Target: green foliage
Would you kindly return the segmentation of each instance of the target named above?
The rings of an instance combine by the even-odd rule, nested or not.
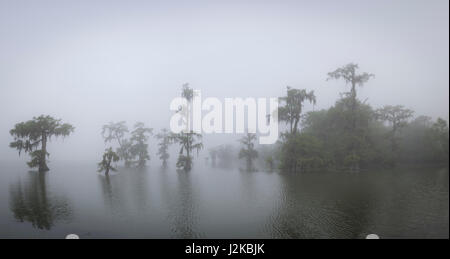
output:
[[[302,133],[298,134],[284,134],[281,143],[281,149],[279,155],[281,170],[294,172],[311,170],[319,168],[325,168],[359,170],[361,168],[382,164],[386,164],[388,159],[387,155],[384,151],[387,144],[385,137],[386,130],[381,123],[375,120],[374,112],[371,107],[357,100],[355,104],[353,102],[352,97],[347,95],[337,101],[335,105],[327,110],[316,111],[307,113],[302,122]],[[356,109],[352,109],[353,104]]]
[[[49,155],[47,151],[47,142],[51,140],[52,137],[67,137],[74,131],[74,127],[71,125],[66,123],[62,123],[60,119],[56,119],[50,116],[42,115],[38,117],[32,117],[34,119],[16,124],[14,128],[10,130],[10,134],[14,137],[14,141],[10,143],[9,147],[17,149],[20,155],[23,150],[26,153],[30,153],[32,160],[27,163],[30,168],[38,167],[40,171],[47,171],[49,170],[46,163],[46,159]],[[40,150],[36,149],[40,146]]]
[[[398,151],[398,137],[397,135],[399,131],[407,125],[407,120],[412,117],[414,112],[412,110],[406,109],[400,105],[393,106],[388,105],[376,111],[376,117],[381,120],[388,122],[392,126],[392,130],[390,131],[388,136],[391,140],[391,145],[393,153]]]
[[[120,160],[120,158],[118,154],[111,149],[113,148],[108,148],[109,149],[106,149],[104,155],[103,153],[103,158],[101,162],[98,163],[98,168],[99,166],[98,172],[102,172],[105,171],[105,174],[109,174],[109,171],[116,171],[116,168],[112,166],[112,162],[116,162]]]
[[[124,162],[126,167],[129,167],[131,164],[132,155],[131,154],[131,149],[132,143],[124,137],[129,131],[125,121],[121,121],[116,123],[112,122],[103,126],[102,129],[102,135],[104,139],[105,143],[116,141],[119,146],[116,151],[119,156]]]
[[[289,133],[294,134],[297,132],[303,109],[304,102],[307,101],[314,104],[316,103],[316,98],[313,91],[308,92],[304,89],[298,89],[292,88],[288,86],[287,89],[287,96],[279,98],[280,104],[284,104],[284,106],[280,106],[278,110],[278,116],[280,121],[284,121],[289,125],[290,129]]]
[[[170,140],[180,145],[180,149],[177,164],[177,168],[182,169],[187,172],[191,170],[192,166],[192,151],[196,149],[197,153],[204,147],[201,141],[202,135],[193,132],[185,133],[182,132],[178,134],[173,134],[170,136]]]
[[[319,168],[323,167],[326,163],[328,159],[328,155],[321,141],[313,135],[305,133],[298,134],[288,134],[284,136],[285,140],[281,146],[281,155],[280,168],[282,171],[295,172],[310,170]]]
[[[356,99],[356,85],[362,86],[365,84],[364,83],[368,82],[371,77],[374,77],[374,74],[367,73],[365,72],[357,75],[357,71],[359,68],[358,64],[350,63],[333,71],[328,73],[328,78],[327,80],[335,79],[336,80],[342,79],[344,80],[346,84],[350,84],[351,85],[350,96],[352,99]]]
[[[41,163],[41,158],[44,157],[49,157],[49,153],[47,152],[43,153],[45,152],[41,150],[36,150],[32,152],[30,152],[31,160],[32,161],[27,162],[27,165],[31,168],[39,167]]]
[[[422,116],[408,123],[408,119],[412,116],[412,111],[405,109],[401,106],[387,106],[375,111],[368,105],[356,100],[355,110],[351,109],[353,102],[351,96],[347,95],[337,101],[335,105],[328,109],[307,113],[302,122],[302,133],[296,134],[283,134],[278,155],[281,170],[295,172],[312,170],[316,168],[323,168],[357,170],[372,167],[393,167],[397,162],[438,163],[448,163],[448,147],[449,133],[447,122],[439,118],[434,124],[431,118]],[[395,149],[392,143],[392,136],[395,136]],[[385,126],[384,121],[390,122]]]
[[[354,111],[351,110],[352,100],[350,96],[346,96],[336,102],[335,106],[329,109],[316,112],[310,112],[303,122],[304,126],[304,132],[314,135],[321,140],[325,148],[329,153],[328,166],[336,168],[346,168],[354,170],[364,167],[385,163],[387,158],[383,152],[384,148],[387,144],[384,136],[386,131],[381,123],[376,121],[373,109],[368,105],[357,100]]]
[[[121,142],[121,144],[116,150],[117,153],[121,160],[125,161],[124,162],[125,167],[129,167],[133,164],[134,154],[132,153],[132,149],[133,145],[131,141],[127,139],[123,139]]]
[[[117,141],[120,146],[122,146],[122,143],[124,139],[125,135],[128,131],[128,128],[125,121],[122,121],[117,123],[111,122],[108,124],[103,126],[102,129],[102,135],[104,139],[105,143],[115,141],[113,140]]]
[[[201,141],[202,135],[191,131],[190,130],[190,108],[194,93],[193,89],[189,87],[187,83],[183,85],[181,96],[187,99],[188,103],[187,111],[187,128],[189,132],[183,132],[176,134],[171,134],[169,139],[173,142],[179,144],[180,146],[179,156],[176,164],[178,169],[182,169],[187,172],[191,170],[192,166],[192,151],[196,149],[197,153],[204,147]]]
[[[440,118],[438,118],[434,123],[430,117],[420,116],[405,126],[401,133],[400,150],[400,160],[409,163],[418,163],[449,164],[449,129],[446,121]]]
[[[361,149],[364,149],[364,145],[368,144],[366,137],[367,137],[366,125],[365,121],[362,121],[360,115],[365,115],[361,113],[363,107],[357,98],[356,85],[363,86],[373,76],[375,75],[364,72],[360,74],[356,73],[360,66],[354,63],[350,63],[346,65],[328,73],[328,80],[333,79],[337,80],[342,79],[346,84],[350,84],[351,86],[350,92],[344,93],[340,103],[347,112],[343,113],[345,119],[347,131],[348,147],[349,150],[345,150],[344,157],[342,160],[352,170],[359,170],[361,163],[364,159],[361,155]]]
[[[432,125],[429,135],[429,140],[431,144],[432,148],[433,155],[435,159],[442,162],[449,163],[449,129],[448,125],[446,121],[440,118]]]
[[[125,167],[129,167],[135,164],[139,167],[144,167],[146,163],[150,158],[148,151],[148,144],[147,144],[149,136],[152,135],[153,129],[145,127],[144,123],[140,122],[136,123],[129,139],[125,137],[129,131],[125,121],[122,121],[117,123],[111,122],[108,124],[103,126],[102,131],[102,135],[106,143],[116,141],[119,146],[116,151],[120,159],[124,161]]]
[[[144,123],[139,122],[134,125],[134,129],[131,133],[131,137],[130,139],[131,143],[130,152],[132,158],[138,157],[136,163],[138,167],[143,167],[146,165],[146,161],[151,159],[148,152],[148,140],[149,136],[153,134],[153,129],[145,127]]]

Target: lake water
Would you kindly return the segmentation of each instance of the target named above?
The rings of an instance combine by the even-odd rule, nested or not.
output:
[[[51,171],[44,174],[32,173],[23,163],[5,162],[0,165],[0,238],[63,238],[70,233],[78,234],[82,238],[365,238],[366,234],[375,233],[382,238],[449,238],[449,171],[445,168],[420,168],[370,171],[357,174],[335,173],[284,174],[273,172],[243,172],[239,170],[212,168],[198,162],[190,173],[177,172],[174,168],[162,169],[156,166],[141,170],[123,170],[119,173],[106,177],[97,173],[95,163],[51,163]]]

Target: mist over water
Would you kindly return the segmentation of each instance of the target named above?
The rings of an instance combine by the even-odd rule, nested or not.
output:
[[[170,116],[169,104],[172,99],[179,96],[181,85],[187,82],[195,89],[200,89],[205,97],[275,97],[283,95],[286,86],[314,90],[318,98],[315,110],[330,107],[346,88],[342,82],[326,82],[326,73],[344,64],[355,62],[360,64],[362,70],[374,73],[377,77],[358,90],[361,98],[377,108],[387,104],[401,104],[421,115],[449,118],[448,84],[449,54],[448,2],[436,1],[346,1],[339,3],[333,1],[307,2],[285,1],[261,1],[257,4],[249,1],[228,1],[224,3],[213,3],[209,1],[170,1],[132,2],[108,1],[44,1],[30,3],[26,1],[1,1],[0,6],[0,29],[3,35],[0,40],[0,112],[2,120],[0,127],[0,148],[3,159],[17,158],[16,152],[8,147],[11,138],[8,132],[16,123],[44,114],[63,119],[76,127],[74,134],[58,145],[49,144],[53,158],[60,160],[96,160],[105,147],[99,133],[102,125],[111,121],[125,120],[131,125],[139,120],[156,129],[168,128]],[[204,135],[206,145],[212,146],[236,139],[238,135]],[[305,110],[312,110],[312,105],[306,103]]]
[[[432,0],[362,1],[220,1],[19,1],[0,1],[0,238],[62,238],[71,233],[87,238],[363,238],[373,232],[384,238],[449,238],[448,124],[449,116],[449,1]],[[175,169],[185,151],[173,138],[168,149],[168,167],[162,167],[158,152],[162,141],[155,136],[170,125],[170,102],[181,95],[185,83],[202,93],[202,98],[257,98],[286,97],[291,89],[306,89],[303,94],[314,93],[300,103],[298,132],[289,131],[288,119],[280,120],[280,141],[273,145],[245,145],[245,134],[202,134],[200,150],[192,150],[193,168],[185,172]],[[74,131],[50,138],[46,147],[49,172],[40,172],[26,165],[34,157],[22,149],[11,148],[17,123],[26,122],[40,115],[48,115],[74,126]],[[142,122],[154,131],[145,142],[149,157],[145,166],[125,168],[123,156],[113,164],[118,170],[109,174],[98,172],[106,147],[117,153],[121,143],[108,142],[102,132],[104,124],[124,121],[129,130],[123,139],[132,139],[135,122]],[[328,73],[353,62],[358,65],[357,73],[369,72],[368,79],[357,86],[352,100],[351,84],[339,78],[330,78]],[[380,108],[398,104],[408,114],[401,123],[399,133],[391,132],[391,121],[380,119]],[[359,107],[361,121],[351,120],[348,111],[347,100]],[[289,160],[294,164],[292,172],[282,172],[283,163]],[[254,168],[244,169],[248,157],[254,159]],[[359,173],[346,172],[355,165]],[[360,152],[353,152],[356,145]]]

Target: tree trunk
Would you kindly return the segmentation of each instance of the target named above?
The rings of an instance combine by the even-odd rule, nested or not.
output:
[[[185,166],[186,165],[185,169],[187,170],[185,171],[189,171],[191,170],[191,166],[190,151],[190,145],[188,145],[186,149],[187,157],[186,162]]]
[[[292,132],[290,133],[296,134],[297,132],[298,125],[299,121],[299,118],[296,118],[294,122],[294,126]]]
[[[111,165],[111,158],[108,158],[107,165],[105,171],[105,175],[108,176],[109,174],[110,169]]]
[[[49,169],[46,163],[47,147],[46,148],[47,142],[47,136],[44,132],[42,135],[42,139],[41,156],[39,162],[39,172],[42,172],[49,171]]]

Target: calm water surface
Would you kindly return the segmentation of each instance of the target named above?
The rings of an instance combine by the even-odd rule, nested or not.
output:
[[[122,170],[117,174],[106,177],[96,173],[96,163],[52,163],[50,172],[43,174],[31,172],[21,163],[5,162],[0,165],[0,238],[63,238],[69,233],[76,233],[82,238],[303,238],[363,238],[371,232],[387,238],[449,238],[449,171],[445,168],[421,168],[371,171],[358,174],[336,173],[285,174],[264,172],[242,172],[238,170],[213,168],[198,163],[191,173],[179,173],[172,168],[162,169],[155,165],[144,170]]]

